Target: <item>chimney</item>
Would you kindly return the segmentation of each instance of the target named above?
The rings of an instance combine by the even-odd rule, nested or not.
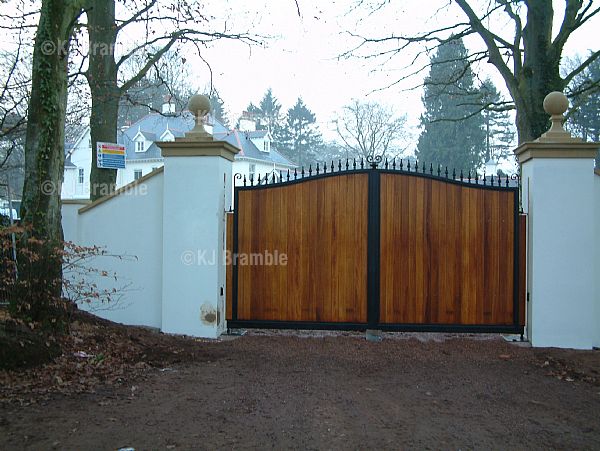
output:
[[[240,119],[239,124],[239,130],[242,131],[255,131],[256,129],[256,121],[254,117],[253,118],[254,115],[246,111],[244,111]]]
[[[163,97],[162,114],[165,115],[175,114],[175,104],[173,103],[173,99],[171,95],[166,95]]]

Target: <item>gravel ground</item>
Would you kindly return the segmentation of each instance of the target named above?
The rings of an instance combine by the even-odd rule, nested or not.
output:
[[[600,352],[528,348],[493,335],[419,334],[384,334],[381,342],[368,342],[362,333],[250,331],[242,337],[227,337],[211,342],[169,337],[170,347],[157,352],[157,340],[165,336],[145,331],[135,336],[138,344],[146,334],[152,334],[152,366],[121,384],[99,386],[91,392],[49,395],[35,402],[4,402],[0,414],[0,449],[116,449],[127,447],[142,449],[548,449],[600,449]]]

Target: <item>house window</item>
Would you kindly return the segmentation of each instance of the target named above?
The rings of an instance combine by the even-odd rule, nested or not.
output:
[[[249,164],[249,179],[252,180],[253,180],[255,175],[256,165],[254,164]]]
[[[84,170],[83,168],[79,168],[78,171],[78,182],[79,184],[83,184],[84,182]]]
[[[137,180],[139,180],[142,176],[142,170],[134,170],[134,181]]]
[[[137,142],[136,143],[136,152],[144,152],[145,150],[145,143],[143,141],[139,141]]]

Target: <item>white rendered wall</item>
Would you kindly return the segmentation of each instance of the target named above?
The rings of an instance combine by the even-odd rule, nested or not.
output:
[[[78,215],[76,240],[78,244],[90,246],[95,245],[105,247],[109,253],[129,257],[123,260],[111,257],[99,257],[93,263],[98,269],[117,274],[118,280],[104,277],[97,278],[102,287],[121,287],[129,285],[123,293],[124,297],[120,304],[108,310],[93,311],[99,316],[117,322],[132,325],[142,325],[161,328],[162,266],[163,174],[159,173],[140,183],[136,188],[114,197]],[[73,235],[72,205],[63,205],[63,225],[66,239]],[[90,309],[94,310],[97,306],[91,304]]]
[[[225,212],[231,204],[232,163],[218,156],[184,157],[167,157],[165,167],[163,269],[163,291],[162,328],[164,332],[216,338],[225,329],[225,268],[223,261],[225,230]]]
[[[531,297],[528,306],[528,337],[533,346],[542,347],[553,346],[570,348],[591,349],[596,335],[594,320],[595,275],[594,254],[590,248],[594,243],[594,183],[592,159],[535,158],[523,163],[523,207],[528,216],[528,291]]]
[[[594,179],[594,196],[593,203],[595,219],[594,223],[595,227],[594,233],[595,267],[595,317],[595,328],[594,347],[600,347],[600,175],[595,174]]]

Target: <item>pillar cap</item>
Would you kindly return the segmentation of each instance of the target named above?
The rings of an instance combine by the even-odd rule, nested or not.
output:
[[[567,110],[569,106],[569,102],[566,96],[561,92],[557,91],[553,91],[546,96],[543,102],[543,106],[546,113],[550,115],[552,124],[549,130],[536,140],[536,142],[557,143],[581,142],[581,139],[572,137],[570,132],[566,131],[563,126],[564,120],[564,114]]]

